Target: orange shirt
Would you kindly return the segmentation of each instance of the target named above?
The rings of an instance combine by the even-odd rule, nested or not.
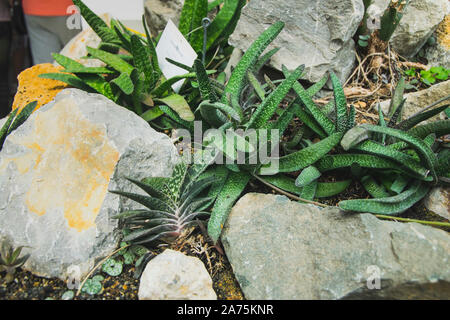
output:
[[[63,16],[68,15],[72,12],[67,13],[68,7],[73,5],[72,0],[22,0],[24,13],[28,15],[47,16]]]

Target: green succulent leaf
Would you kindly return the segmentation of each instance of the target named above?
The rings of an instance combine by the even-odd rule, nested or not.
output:
[[[246,0],[226,0],[223,6],[217,14],[210,26],[208,27],[207,48],[207,52],[214,46],[228,39],[229,36],[233,33],[236,26],[238,20],[240,16],[242,7],[246,4]]]
[[[232,105],[239,105],[239,97],[244,86],[245,82],[244,80],[248,71],[257,61],[260,55],[281,31],[284,27],[284,23],[280,21],[274,24],[264,31],[245,53],[233,71],[224,92],[221,102],[223,103],[227,103],[227,96],[230,95],[232,101]],[[217,20],[217,16],[215,20]]]
[[[317,122],[328,135],[333,134],[336,130],[335,125],[327,116],[313,101],[309,93],[302,87],[300,83],[294,82],[293,88],[296,93],[306,108],[311,114]],[[285,67],[283,70],[284,76],[288,76],[289,72]]]
[[[295,83],[300,77],[304,69],[304,65],[300,66],[285,79],[268,97],[264,99],[260,105],[256,110],[252,116],[252,117],[247,125],[247,128],[264,128],[267,126],[267,122],[271,119],[283,99]]]
[[[406,142],[412,146],[419,154],[427,166],[427,170],[428,168],[436,182],[437,180],[435,169],[436,157],[432,151],[423,141],[412,135],[396,129],[379,127],[379,126],[365,124],[360,126],[369,131],[373,132],[382,133],[399,139]]]
[[[21,126],[30,116],[36,107],[37,105],[37,101],[33,101],[26,105],[22,110],[14,119],[14,120],[8,129],[6,135],[8,135],[15,130]]]
[[[339,132],[345,132],[347,128],[347,124],[349,123],[347,112],[347,101],[341,84],[338,78],[334,72],[330,72],[330,78],[333,86],[335,105],[335,111],[337,119],[336,124],[336,130]]]
[[[304,168],[314,163],[320,159],[333,149],[340,141],[344,133],[337,132],[317,143],[313,144],[312,146],[308,147],[296,152],[283,157],[279,158],[278,172],[291,172],[299,170]]]
[[[404,192],[409,196],[404,199],[403,193],[397,196],[375,199],[366,199],[346,200],[339,202],[338,206],[344,211],[367,212],[377,214],[392,215],[396,215],[403,212],[411,207],[420,200],[428,193],[429,189],[428,185],[421,184],[418,188],[414,186],[410,187],[415,191],[408,190]]]
[[[179,25],[178,27],[180,31],[186,38],[196,52],[202,50],[203,40],[203,30],[201,29],[194,31],[196,29],[202,26],[202,18],[207,17],[208,1],[206,0],[185,0],[181,13]]]
[[[7,136],[7,133],[10,127],[18,112],[19,108],[17,108],[13,110],[8,117],[7,121],[4,124],[0,130],[0,151]]]
[[[419,114],[403,121],[396,125],[395,128],[402,130],[408,130],[412,128],[421,122],[426,120],[446,110],[449,106],[450,105],[444,105],[433,109]]]
[[[129,76],[130,76],[134,69],[134,67],[116,55],[105,51],[93,48],[88,46],[87,49],[88,53],[92,55],[94,57],[102,61],[117,71],[121,73],[125,73]]]
[[[196,59],[194,63],[194,69],[199,85],[200,92],[203,99],[204,100],[208,100],[213,103],[218,101],[219,99],[213,89],[211,82],[208,77],[207,72],[201,60],[200,59]]]
[[[208,233],[215,244],[219,238],[226,220],[232,207],[247,185],[251,176],[243,172],[238,173],[232,172],[228,175],[222,189],[218,195],[212,210],[211,215],[208,225]]]
[[[313,200],[315,196],[317,188],[317,184],[318,184],[316,180],[313,181],[308,184],[309,185],[304,186],[300,194],[300,198],[307,200]],[[300,202],[302,202],[301,199]]]
[[[135,88],[133,83],[129,75],[125,73],[121,73],[120,76],[112,80],[111,81],[110,83],[115,85],[127,95],[131,95],[133,92]]]
[[[380,198],[389,197],[390,195],[389,193],[383,185],[378,184],[378,183],[372,176],[368,175],[366,176],[365,176],[361,179],[361,183],[366,191],[373,197],[376,198]]]
[[[252,70],[254,73],[258,73],[267,62],[281,49],[279,48],[275,48],[268,51],[268,52],[259,58],[259,59],[252,69]]]
[[[321,175],[320,171],[319,171],[313,166],[308,166],[303,170],[297,178],[295,182],[295,185],[299,187],[304,187],[308,185],[319,178]]]
[[[116,36],[112,30],[108,27],[106,23],[86,6],[82,1],[78,0],[74,0],[73,2],[75,6],[76,6],[80,9],[80,13],[89,25],[101,39],[105,42],[112,43],[116,43],[118,40]]]
[[[176,94],[172,94],[164,98],[157,98],[153,99],[158,102],[164,103],[177,113],[182,120],[189,121],[194,121],[195,117],[190,108],[190,107],[186,101],[183,96]]]

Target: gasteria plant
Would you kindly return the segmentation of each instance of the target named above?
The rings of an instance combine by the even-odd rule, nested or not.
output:
[[[267,29],[251,46],[235,69],[222,94],[218,95],[213,82],[209,80],[200,61],[196,61],[194,66],[203,100],[197,111],[211,127],[224,131],[228,129],[277,129],[281,138],[294,117],[299,118],[303,124],[291,140],[284,143],[286,155],[278,158],[278,169],[270,171],[270,164],[214,166],[210,170],[223,180],[222,188],[210,190],[210,195],[216,198],[208,225],[208,231],[211,238],[217,242],[230,209],[252,178],[256,178],[283,190],[299,195],[302,200],[333,196],[342,192],[351,184],[351,179],[333,182],[319,182],[319,178],[324,172],[349,169],[361,182],[372,196],[383,194],[387,198],[380,200],[344,200],[338,205],[345,210],[390,214],[396,214],[410,207],[424,196],[430,185],[444,181],[450,167],[436,163],[447,163],[448,152],[440,153],[437,159],[431,146],[435,147],[433,133],[438,137],[450,132],[449,120],[413,127],[421,122],[443,111],[447,106],[435,108],[401,122],[400,117],[403,103],[404,80],[400,81],[391,103],[388,124],[381,113],[378,126],[363,125],[355,127],[355,107],[348,106],[343,89],[336,75],[330,71],[330,76],[334,91],[334,101],[323,108],[318,107],[311,98],[328,80],[327,76],[307,90],[297,81],[302,71],[302,66],[292,72],[283,67],[285,79],[277,86],[269,81],[265,86],[257,81],[254,73],[276,50],[260,58],[261,53],[283,28],[283,23],[278,22]],[[284,110],[278,106],[291,88],[297,95]],[[235,150],[220,150],[228,157],[235,155],[237,151],[249,151],[249,146],[243,143],[240,149],[235,143]],[[374,192],[374,180],[382,178],[387,190]],[[284,174],[301,171],[296,180]],[[402,193],[409,181],[415,189]],[[397,177],[394,181],[388,182],[391,176]],[[379,202],[390,204],[379,206]],[[221,145],[214,145],[220,149]],[[317,139],[321,141],[313,143]]]
[[[262,56],[261,55],[267,47],[283,29],[285,23],[277,22],[267,29],[248,49],[234,70],[226,86],[220,90],[216,90],[218,86],[215,82],[208,78],[204,66],[200,60],[195,61],[194,67],[203,101],[196,111],[211,128],[216,128],[224,138],[230,129],[239,129],[248,130],[253,129],[257,132],[262,129],[271,130],[277,130],[281,136],[286,130],[289,124],[295,116],[306,118],[311,118],[299,105],[297,100],[291,103],[287,109],[280,108],[280,104],[292,88],[297,89],[304,96],[310,99],[323,87],[327,80],[326,76],[317,84],[306,90],[297,82],[301,75],[304,67],[300,66],[292,72],[286,71],[284,80],[278,81],[279,85],[267,79],[267,83],[263,85],[258,81],[256,75],[261,67],[276,53],[277,49],[272,50]],[[216,198],[208,225],[208,233],[213,240],[217,241],[229,212],[232,206],[251,180],[268,168],[258,158],[255,164],[250,164],[250,151],[261,146],[259,132],[256,137],[256,143],[252,145],[238,135],[233,135],[237,142],[230,151],[227,144],[217,143],[219,139],[207,139],[208,143],[212,144],[230,159],[235,160],[239,152],[245,152],[247,157],[245,163],[213,167],[208,170],[223,180],[219,188],[211,188],[210,197]],[[320,133],[324,138],[322,142],[316,144],[310,149],[289,155],[289,159],[281,158],[280,167],[283,172],[293,172],[299,170],[303,164],[312,164],[338,144],[343,133],[333,131],[330,137],[325,137],[325,133],[320,128]],[[267,147],[271,151],[278,141],[270,142],[270,135]],[[275,115],[276,121],[270,121]]]
[[[137,202],[146,207],[146,209],[124,211],[114,218],[122,220],[127,231],[124,241],[136,244],[154,244],[161,241],[170,242],[175,240],[190,227],[198,223],[197,219],[202,217],[209,216],[209,212],[204,211],[215,199],[203,195],[206,190],[217,181],[214,176],[201,176],[208,165],[207,161],[201,164],[188,165],[181,161],[175,168],[171,178],[150,177],[140,181],[129,178],[127,179],[146,192],[149,196],[120,191],[111,191],[111,192],[128,198]]]
[[[53,54],[54,59],[65,68],[59,73],[44,74],[39,77],[63,81],[74,87],[90,92],[99,93],[119,104],[132,110],[148,121],[152,121],[166,113],[173,113],[183,121],[190,122],[195,119],[185,95],[189,95],[191,103],[199,93],[193,88],[188,89],[186,94],[173,92],[171,86],[180,80],[195,78],[192,68],[173,61],[168,61],[187,70],[186,74],[168,79],[164,78],[160,69],[156,52],[156,41],[151,36],[146,26],[144,17],[143,22],[147,37],[142,37],[138,34],[131,32],[117,20],[111,19],[111,26],[109,26],[80,0],[74,0],[74,4],[80,8],[81,14],[92,28],[102,40],[98,48],[87,48],[90,57],[98,59],[105,63],[107,67],[86,67],[74,60],[59,54]],[[241,8],[246,2],[242,0],[227,0],[209,27],[205,47],[203,49],[202,19],[208,15],[208,2],[204,0],[186,0],[183,8],[179,28],[197,52],[205,49],[205,53],[216,49],[224,42],[233,31],[239,17]],[[208,75],[214,72],[208,71]]]
[[[334,87],[335,121],[333,121],[306,96],[296,89],[305,111],[310,117],[304,124],[312,131],[318,133],[318,128],[326,133],[326,139],[298,151],[307,155],[305,162],[290,161],[290,154],[280,158],[280,172],[293,169],[302,170],[296,180],[279,174],[264,180],[284,190],[294,193],[307,200],[323,197],[323,188],[317,180],[323,173],[334,170],[348,170],[348,174],[355,176],[373,199],[356,199],[340,201],[339,206],[343,210],[391,215],[398,214],[406,210],[423,198],[431,187],[439,183],[448,183],[450,172],[448,145],[438,143],[437,138],[450,133],[450,120],[437,121],[422,125],[420,123],[448,109],[448,104],[432,109],[427,108],[422,112],[402,121],[400,120],[403,106],[405,102],[403,98],[404,82],[402,78],[392,97],[389,113],[389,119],[387,123],[381,110],[378,125],[366,124],[355,126],[353,105],[348,109],[341,85],[332,72],[331,79]],[[324,154],[320,145],[323,141],[340,132],[338,140],[334,145],[335,150],[334,154]],[[335,183],[332,189],[336,191],[342,191],[350,184],[346,181]],[[294,136],[294,143],[288,142],[290,146],[299,145],[300,139]]]

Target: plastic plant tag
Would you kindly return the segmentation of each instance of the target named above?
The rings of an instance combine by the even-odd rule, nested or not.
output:
[[[167,79],[188,73],[187,71],[172,64],[165,59],[169,58],[175,61],[179,62],[188,66],[192,66],[197,56],[197,54],[172,21],[169,20],[161,36],[156,49],[159,65],[162,72]],[[185,80],[181,80],[172,85],[173,90],[178,93]]]

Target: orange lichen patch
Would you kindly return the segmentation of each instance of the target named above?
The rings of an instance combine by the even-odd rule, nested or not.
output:
[[[450,15],[447,15],[438,27],[437,32],[436,30],[438,41],[446,50],[450,50]]]
[[[38,103],[35,109],[36,110],[42,106],[53,100],[54,97],[61,91],[69,86],[63,82],[55,80],[38,78],[38,75],[46,73],[55,73],[60,71],[63,67],[56,67],[51,64],[48,63],[44,64],[39,64],[25,70],[18,75],[18,83],[19,83],[17,92],[15,96],[12,108],[13,110],[17,108],[21,110],[29,103],[37,100]]]
[[[95,226],[95,221],[107,193],[109,182],[119,158],[119,153],[114,145],[108,141],[105,126],[94,124],[86,120],[74,101],[69,98],[57,102],[52,108],[51,112],[41,112],[36,115],[33,130],[25,137],[20,137],[20,143],[30,151],[18,157],[8,159],[0,167],[7,165],[11,162],[15,163],[20,172],[32,174],[25,201],[27,207],[30,212],[40,216],[47,214],[51,210],[61,210],[67,222],[67,226],[81,232]],[[71,121],[61,121],[68,118]]]

